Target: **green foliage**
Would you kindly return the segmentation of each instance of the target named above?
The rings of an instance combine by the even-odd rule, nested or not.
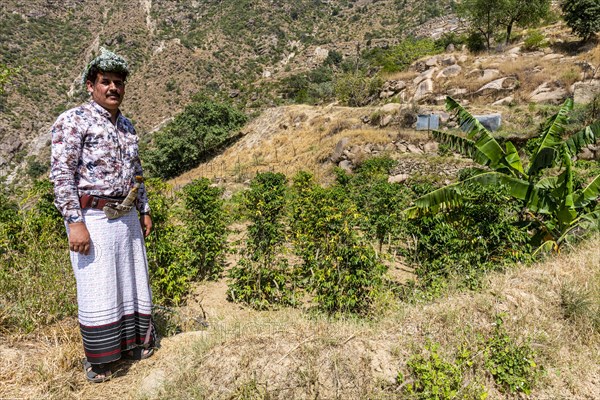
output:
[[[567,25],[571,28],[573,32],[585,41],[589,40],[593,36],[600,31],[600,4],[594,0],[563,0],[561,3],[561,8],[563,12],[563,17]]]
[[[168,185],[159,179],[146,179],[145,185],[148,192],[150,206],[152,211],[153,229],[151,234],[146,240],[147,255],[149,267],[150,279],[153,295],[153,300],[156,304],[175,305],[182,303],[191,288],[191,274],[184,260],[190,258],[188,245],[184,240],[184,226],[177,223],[175,205],[177,199]]]
[[[229,138],[247,121],[247,117],[242,113],[229,105],[215,102],[203,96],[196,96],[190,105],[163,129],[153,134],[152,146],[144,152],[142,159],[148,163],[148,168],[153,175],[168,178],[175,176],[196,166],[209,151],[219,146]]]
[[[484,353],[485,367],[494,378],[497,385],[504,391],[512,393],[523,393],[529,395],[542,370],[535,361],[536,354],[532,349],[529,344],[517,344],[507,333],[504,327],[503,315],[499,315],[496,319],[494,334],[485,341],[483,355]]]
[[[371,77],[361,71],[342,73],[336,75],[334,84],[336,97],[342,104],[354,107],[363,106],[376,99],[383,85],[383,80],[378,76]]]
[[[292,231],[295,250],[303,261],[303,265],[299,268],[298,275],[302,279],[301,284],[314,294],[319,309],[331,314],[344,313],[368,313],[377,294],[380,290],[385,267],[381,265],[372,247],[355,231],[362,218],[355,205],[339,187],[323,188],[315,184],[311,175],[306,173],[298,173],[294,179],[292,209]]]
[[[466,39],[466,44],[468,49],[473,53],[477,53],[486,50],[487,46],[485,36],[480,33],[481,32],[473,31],[469,33]]]
[[[185,210],[182,216],[186,222],[185,227],[185,241],[189,249],[189,255],[186,261],[188,263],[192,279],[217,279],[223,271],[224,265],[223,255],[226,249],[227,229],[227,220],[224,216],[222,195],[223,189],[213,186],[207,178],[196,179],[182,188]]]
[[[407,383],[403,388],[403,392],[409,399],[424,400],[479,399],[483,400],[487,398],[487,393],[482,385],[467,381],[466,374],[473,364],[471,360],[473,356],[469,350],[463,349],[458,355],[455,362],[448,361],[439,354],[440,343],[427,343],[425,355],[418,354],[411,357],[407,364],[412,380],[405,379],[402,373],[398,373],[397,384]]]
[[[342,170],[337,171],[337,178],[338,182],[357,205],[359,213],[365,217],[361,221],[361,227],[367,235],[378,243],[380,253],[386,238],[390,243],[393,239],[397,239],[404,230],[405,226],[402,210],[409,204],[411,193],[406,186],[388,182],[388,175],[397,164],[395,160],[385,156],[383,157],[375,157],[365,160],[357,169],[356,174],[348,175]]]
[[[10,81],[12,77],[19,73],[20,68],[9,68],[7,65],[0,63],[0,96],[4,94],[6,86]]]
[[[518,225],[520,204],[509,196],[506,188],[488,187],[475,184],[464,187],[463,197],[466,199],[460,208],[453,208],[443,213],[426,214],[409,221],[407,229],[414,237],[416,242],[413,254],[407,254],[417,265],[416,272],[422,286],[435,288],[440,279],[444,280],[450,277],[456,278],[469,288],[477,288],[483,273],[501,268],[508,263],[529,260],[531,249],[527,232]]]
[[[233,301],[246,303],[257,309],[266,309],[275,305],[292,305],[296,302],[293,289],[289,280],[290,274],[287,261],[280,256],[284,239],[284,228],[282,221],[285,214],[286,196],[286,179],[284,174],[268,172],[259,174],[251,181],[250,188],[245,194],[245,208],[252,224],[248,228],[248,239],[244,256],[237,265],[230,272],[231,282],[228,289],[228,297]]]
[[[292,75],[283,79],[281,83],[281,92],[285,98],[292,100],[296,103],[301,103],[312,104],[319,103],[333,99],[333,71],[329,63],[308,72]]]
[[[46,180],[37,182],[31,190],[26,193],[26,197],[20,206],[9,200],[6,193],[0,193],[0,273],[0,331],[15,331],[28,332],[66,317],[76,315],[76,300],[74,278],[70,284],[64,278],[72,275],[67,248],[67,238],[61,217],[52,203],[53,197],[51,184]]]
[[[529,157],[528,163],[523,163],[515,146],[510,142],[505,142],[504,147],[469,113],[448,96],[447,101],[448,110],[455,112],[460,126],[467,131],[467,138],[445,132],[433,131],[434,137],[482,165],[488,166],[492,171],[474,175],[464,181],[435,190],[415,200],[415,206],[405,211],[411,218],[423,211],[433,211],[454,208],[462,204],[464,197],[461,191],[466,183],[476,182],[482,185],[496,187],[503,184],[512,197],[521,201],[521,207],[527,210],[530,226],[536,233],[534,240],[541,245],[537,251],[557,250],[567,240],[577,238],[574,234],[600,228],[600,211],[598,200],[600,192],[600,175],[595,177],[585,186],[577,186],[575,168],[572,160],[585,146],[596,143],[600,134],[600,122],[596,122],[565,138],[568,115],[573,106],[573,99],[567,99],[560,109],[541,126],[535,145],[528,147]]]
[[[523,48],[528,51],[538,50],[546,46],[547,44],[545,40],[545,36],[543,34],[540,30],[535,29],[528,32],[527,36],[525,38]]]
[[[369,61],[374,65],[382,67],[382,72],[391,73],[406,70],[413,62],[424,56],[436,54],[444,50],[444,47],[438,46],[432,39],[416,39],[410,38],[404,40],[397,45],[386,49],[377,47],[367,50],[363,53],[362,57]]]

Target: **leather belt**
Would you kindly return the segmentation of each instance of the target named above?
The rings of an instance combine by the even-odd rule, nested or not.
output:
[[[85,194],[80,196],[80,205],[82,209],[91,208],[101,210],[109,203],[119,203],[123,201],[126,197],[111,198],[94,196]]]

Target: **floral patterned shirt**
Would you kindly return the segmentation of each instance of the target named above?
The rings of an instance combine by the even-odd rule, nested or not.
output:
[[[83,194],[112,197],[125,197],[133,186],[136,175],[142,176],[142,169],[138,151],[138,137],[131,122],[119,112],[115,125],[111,121],[109,112],[93,101],[69,110],[60,115],[51,129],[52,139],[52,150],[50,179],[54,183],[55,203],[67,223],[84,222],[78,197]],[[138,192],[137,210],[146,213],[150,210],[145,188],[143,183]]]

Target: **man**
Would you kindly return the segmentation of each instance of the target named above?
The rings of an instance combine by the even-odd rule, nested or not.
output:
[[[152,224],[146,191],[141,181],[142,170],[138,152],[138,137],[130,121],[121,114],[119,108],[125,93],[125,83],[129,72],[127,63],[123,58],[102,48],[101,54],[88,65],[82,77],[92,101],[62,113],[52,127],[52,154],[50,178],[54,184],[55,204],[64,217],[68,236],[71,261],[77,284],[78,316],[85,354],[84,364],[85,376],[90,382],[102,382],[110,378],[112,373],[110,364],[122,357],[140,359],[152,356],[155,336],[151,315],[152,306],[144,239],[151,232]]]

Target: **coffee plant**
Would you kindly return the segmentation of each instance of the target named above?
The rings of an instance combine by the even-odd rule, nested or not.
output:
[[[244,256],[237,265],[231,270],[229,275],[232,280],[228,288],[228,296],[231,301],[246,303],[257,309],[264,309],[277,305],[292,305],[296,303],[293,289],[289,280],[290,275],[287,260],[282,257],[282,244],[284,240],[284,226],[282,222],[285,215],[287,180],[283,174],[267,172],[259,174],[252,180],[249,190],[245,193],[244,202],[246,211],[251,223],[248,229],[248,238]]]
[[[380,262],[372,247],[358,232],[357,228],[363,218],[359,213],[356,206],[346,195],[340,187],[324,188],[315,184],[311,175],[306,173],[300,173],[294,178],[291,226],[295,251],[303,262],[296,273],[302,284],[312,293],[319,309],[331,314],[342,313],[368,313],[377,294],[381,288],[382,278],[385,268]]]

